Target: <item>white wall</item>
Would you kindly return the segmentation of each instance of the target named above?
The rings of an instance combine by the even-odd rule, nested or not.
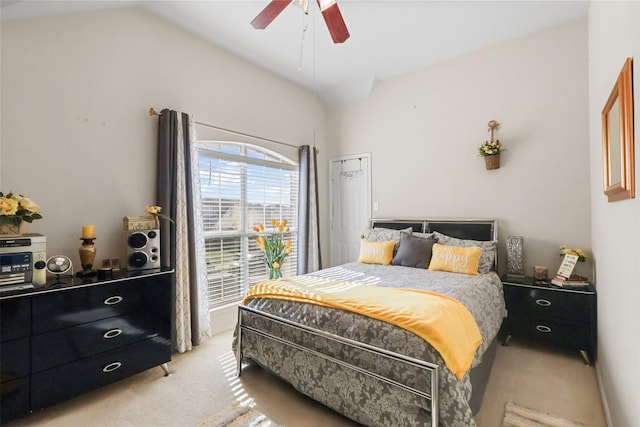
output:
[[[602,139],[601,112],[626,58],[634,57],[634,108],[636,177],[640,171],[640,89],[640,3],[636,1],[612,2],[591,1],[589,11],[589,112],[590,124],[592,241],[593,249],[598,265],[598,365],[602,387],[606,395],[607,414],[610,426],[640,426],[640,411],[638,385],[640,381],[640,311],[637,306],[640,299],[640,252],[637,247],[640,236],[640,194],[634,199],[612,203],[608,203],[603,191]]]
[[[97,259],[126,256],[122,216],[143,214],[146,205],[155,202],[155,185],[157,117],[148,117],[149,108],[168,108],[190,113],[199,121],[297,145],[314,143],[314,127],[318,129],[317,146],[320,150],[321,193],[326,194],[328,159],[323,143],[324,110],[311,93],[255,67],[141,10],[124,9],[111,11],[6,23],[1,28],[2,68],[0,190],[24,193],[41,205],[44,219],[29,225],[25,231],[46,234],[48,254],[68,254],[79,265],[78,250],[82,224],[96,224]],[[261,144],[293,158],[297,161],[297,151],[270,144]]]
[[[367,99],[329,110],[330,157],[365,152],[372,152],[372,199],[380,204],[376,217],[418,217],[499,218],[500,245],[504,250],[505,238],[510,235],[524,236],[525,270],[531,276],[533,265],[546,265],[553,275],[560,264],[559,244],[590,250],[588,110],[587,82],[587,19],[576,21],[457,58],[380,84]],[[492,119],[502,124],[496,135],[508,150],[501,156],[501,169],[486,171],[483,159],[475,157],[479,146],[490,137],[487,124]]]

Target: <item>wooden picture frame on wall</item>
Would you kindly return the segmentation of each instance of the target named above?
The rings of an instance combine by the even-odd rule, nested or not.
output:
[[[602,112],[603,150],[604,192],[610,202],[635,198],[634,130],[633,115],[633,93],[632,58],[627,58]]]

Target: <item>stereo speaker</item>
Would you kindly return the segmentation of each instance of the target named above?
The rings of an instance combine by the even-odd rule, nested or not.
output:
[[[157,268],[161,268],[160,257],[160,229],[152,229],[150,230],[145,230],[129,231],[127,241],[127,270],[140,270]]]

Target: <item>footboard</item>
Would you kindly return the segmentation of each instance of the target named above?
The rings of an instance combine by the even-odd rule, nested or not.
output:
[[[318,358],[391,387],[399,389],[424,402],[424,411],[429,412],[432,427],[437,427],[439,422],[438,409],[438,365],[403,355],[281,318],[272,314],[262,312],[240,304],[238,312],[238,320],[236,344],[237,373],[240,377],[244,360],[243,343],[244,336],[263,339],[280,344],[309,356]],[[326,402],[320,402],[339,410]],[[389,369],[392,364],[393,370]]]

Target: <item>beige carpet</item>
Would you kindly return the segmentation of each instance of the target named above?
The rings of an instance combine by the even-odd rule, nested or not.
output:
[[[238,401],[255,403],[255,409],[277,424],[287,427],[357,427],[356,423],[307,398],[265,371],[255,366],[246,366],[240,378],[235,376],[236,361],[231,349],[232,335],[231,330],[205,340],[191,352],[174,355],[169,367],[174,374],[165,378],[160,368],[155,368],[86,394],[15,420],[1,427],[75,427],[79,426],[104,427],[197,427],[204,421]],[[508,347],[498,346],[496,359],[481,409],[475,418],[478,427],[497,427],[501,425],[506,402],[511,401],[596,427],[607,427],[600,399],[594,367],[584,365],[578,352],[556,352],[546,347],[538,349],[513,338]]]
[[[508,402],[505,406],[505,412],[502,427],[586,427],[585,425],[557,417],[544,412],[522,406],[512,402]]]
[[[236,402],[201,423],[199,427],[280,427],[265,415],[256,410],[252,405],[243,404],[239,402]]]

